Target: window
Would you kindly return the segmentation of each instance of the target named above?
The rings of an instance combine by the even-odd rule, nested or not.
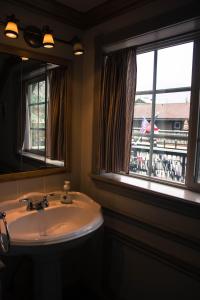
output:
[[[132,134],[131,154],[130,163],[130,175],[138,174],[143,176],[181,184],[185,183],[186,175],[189,126],[191,86],[193,53],[194,42],[190,42],[160,48],[156,48],[150,51],[147,50],[143,53],[137,53],[137,81],[134,111],[134,116]]]
[[[45,147],[46,141],[45,143],[46,121],[46,113],[47,109],[46,104],[46,83],[45,78],[41,77],[33,80],[27,83],[27,95],[26,99],[27,103],[27,122],[26,126],[27,126],[26,130],[28,137],[26,137],[24,147],[26,151],[32,152],[38,154],[45,154]]]

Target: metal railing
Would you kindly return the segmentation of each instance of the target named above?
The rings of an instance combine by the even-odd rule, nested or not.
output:
[[[142,134],[134,128],[131,149],[130,170],[130,174],[134,173],[147,176],[151,176],[167,180],[177,181],[182,183],[185,182],[185,174],[187,159],[187,151],[188,131],[168,130],[161,130],[157,133],[152,135],[150,134]],[[150,145],[151,147],[150,139],[153,138],[153,147],[152,156],[150,160]]]

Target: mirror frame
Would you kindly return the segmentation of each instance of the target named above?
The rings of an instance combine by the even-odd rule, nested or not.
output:
[[[28,179],[36,177],[48,176],[49,175],[62,173],[66,173],[71,171],[71,146],[70,146],[68,157],[69,164],[66,168],[67,155],[66,155],[64,164],[66,165],[63,167],[49,167],[45,169],[40,169],[32,170],[30,171],[9,173],[0,175],[0,183],[3,182],[10,181],[14,181],[22,179]],[[66,66],[72,69],[72,60],[57,57],[46,54],[33,52],[34,51],[19,48],[17,47],[6,45],[0,44],[0,53],[5,53],[17,56],[23,57],[23,56],[42,61],[56,64]],[[70,117],[69,123],[70,139],[71,140],[71,126],[72,122]]]

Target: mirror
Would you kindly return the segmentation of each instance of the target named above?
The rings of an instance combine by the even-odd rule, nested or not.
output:
[[[64,167],[65,163],[66,150],[65,129],[66,125],[65,120],[65,113],[68,105],[66,100],[68,91],[67,67],[33,59],[23,60],[21,57],[5,53],[0,53],[0,139],[1,143],[0,152],[0,175],[5,174],[22,172],[45,169],[55,167]]]

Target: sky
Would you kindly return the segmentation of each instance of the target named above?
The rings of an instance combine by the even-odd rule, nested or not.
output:
[[[158,50],[157,71],[157,79],[156,88],[159,89],[178,88],[191,86],[192,63],[193,51],[193,42],[183,44]],[[136,91],[144,91],[151,90],[153,85],[153,75],[154,53],[153,51],[137,55],[137,84]],[[161,94],[157,96],[157,103],[175,103],[190,102],[190,92],[178,92],[180,93]],[[139,98],[146,99],[152,99],[151,95],[146,95]]]

